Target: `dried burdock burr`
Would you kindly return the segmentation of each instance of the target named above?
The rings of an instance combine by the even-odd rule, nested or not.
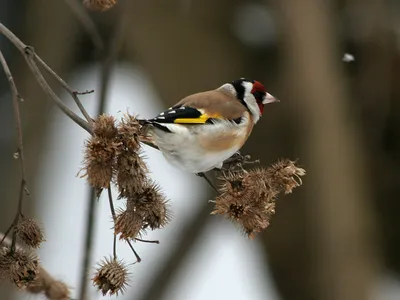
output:
[[[42,242],[45,241],[42,230],[38,224],[34,219],[22,217],[22,218],[14,228],[14,230],[16,233],[18,240],[20,241],[29,247],[34,248],[39,248]]]
[[[161,192],[158,186],[150,181],[147,181],[140,192],[137,192],[129,197],[126,203],[126,209],[118,213],[115,225],[115,233],[120,235],[120,239],[132,239],[141,235],[148,227],[152,230],[162,228],[170,221],[171,217],[169,210],[169,205],[167,199]]]
[[[281,160],[267,168],[257,168],[247,171],[238,168],[222,173],[220,179],[222,183],[220,189],[221,194],[215,199],[215,208],[212,214],[218,214],[223,215],[239,226],[250,238],[254,237],[255,233],[261,232],[269,226],[271,217],[275,214],[275,202],[279,193],[283,192],[287,194],[302,183],[300,177],[305,175],[305,170],[297,167],[294,162],[287,160]]]
[[[133,239],[139,236],[144,224],[144,222],[141,214],[137,211],[135,206],[127,204],[126,209],[124,210],[119,210],[117,213],[116,220],[114,226],[114,230],[115,234],[120,234],[120,239]]]
[[[92,279],[94,285],[101,291],[103,295],[107,294],[112,295],[120,293],[123,293],[126,287],[128,279],[128,273],[127,268],[121,260],[110,258],[106,258],[100,262],[95,275]]]
[[[118,141],[118,131],[115,125],[115,121],[112,116],[104,115],[100,115],[94,122],[93,129],[94,135],[86,142],[85,149],[85,156],[83,164],[83,168],[84,172],[83,176],[87,176],[87,179],[90,184],[97,189],[108,188],[113,177],[115,164],[116,164],[116,158],[121,144]]]
[[[221,176],[222,184],[220,189],[221,193],[215,200],[215,208],[212,214],[219,214],[224,216],[231,220],[240,227],[243,232],[248,236],[252,238],[254,234],[260,232],[269,226],[271,217],[275,211],[275,194],[268,190],[268,185],[258,178],[258,170],[251,172],[242,171],[228,172]]]
[[[83,3],[88,9],[96,11],[101,11],[99,12],[105,11],[113,7],[117,2],[117,0],[83,0]]]
[[[291,193],[293,189],[301,185],[303,180],[300,178],[306,174],[305,170],[296,166],[294,161],[287,159],[282,159],[268,167],[264,175],[264,178],[269,180],[271,185],[276,189],[286,194]]]
[[[169,208],[169,203],[165,196],[161,191],[159,186],[155,183],[148,180],[141,192],[136,194],[135,197],[127,199],[128,205],[135,205],[136,209],[142,215],[144,223],[143,224],[143,229],[149,227],[153,230],[161,228],[168,224],[171,219],[171,214]]]
[[[118,136],[118,130],[116,126],[116,121],[114,117],[110,115],[105,114],[101,114],[93,123],[93,134],[99,137],[112,141]]]
[[[36,280],[38,276],[40,268],[39,265],[39,261],[37,257],[33,255],[20,250],[11,251],[10,247],[2,247],[0,250],[0,279],[10,281],[14,283],[17,287],[23,289]]]
[[[27,292],[34,294],[43,294],[50,300],[71,300],[71,295],[70,290],[64,282],[53,279],[47,271],[41,267],[38,278],[27,286]]]
[[[130,115],[125,115],[122,119],[118,127],[118,133],[119,135],[118,140],[120,144],[116,165],[116,182],[118,186],[120,194],[120,197],[128,198],[135,195],[135,193],[140,192],[145,183],[146,185],[148,169],[140,154],[141,152],[139,139],[139,135],[141,126],[135,117]]]

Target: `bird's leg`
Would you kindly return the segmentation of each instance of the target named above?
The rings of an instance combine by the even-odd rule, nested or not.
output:
[[[199,172],[201,173],[197,173],[196,175],[205,179],[208,184],[218,193],[219,193],[218,189],[215,186],[211,181],[206,175],[204,172]]]
[[[241,151],[237,151],[236,153],[231,156],[231,157],[224,161],[224,168],[223,166],[222,170],[233,170],[237,168],[242,169],[243,169],[243,165],[248,164],[253,164],[258,163],[261,161],[257,160],[252,161],[250,155],[244,155],[244,156],[239,152]]]

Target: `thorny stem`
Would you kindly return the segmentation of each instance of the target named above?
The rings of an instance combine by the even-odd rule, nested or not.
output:
[[[108,196],[110,209],[112,216],[114,225],[115,227],[116,220],[116,216],[115,209],[113,204],[111,187],[109,188],[108,189]],[[114,230],[113,243],[113,256],[115,261],[117,258],[116,244],[117,240],[116,239],[116,234]]]
[[[15,123],[17,133],[18,147],[18,159],[20,160],[21,174],[21,179],[19,195],[18,206],[16,213],[15,218],[11,227],[17,226],[20,216],[22,213],[22,207],[24,192],[26,188],[26,171],[24,158],[23,143],[23,139],[21,119],[20,113],[19,100],[19,94],[17,88],[10,70],[4,56],[0,50],[0,62],[9,83],[12,94],[12,98],[14,111]],[[15,251],[16,237],[16,232],[14,231],[12,237],[11,252]]]

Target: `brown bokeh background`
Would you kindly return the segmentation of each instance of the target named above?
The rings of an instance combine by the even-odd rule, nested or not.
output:
[[[398,274],[400,270],[400,221],[399,215],[400,163],[400,61],[398,21],[400,16],[400,5],[395,1],[371,0],[324,1],[312,0],[240,1],[234,0],[172,1],[121,1],[115,8],[103,13],[91,13],[107,48],[115,39],[115,28],[123,22],[121,45],[117,60],[137,64],[146,71],[166,107],[188,94],[213,88],[239,77],[254,78],[264,83],[270,93],[281,99],[281,103],[266,108],[265,114],[243,151],[267,164],[280,157],[299,158],[299,164],[308,171],[303,186],[289,198],[279,202],[272,226],[256,239],[263,247],[276,285],[282,299],[326,300],[365,299],[382,274],[388,271]],[[15,1],[3,0],[0,4],[0,20],[28,44],[33,45],[37,53],[64,78],[78,67],[99,60],[101,56],[93,45],[92,40],[64,0]],[[36,173],[44,137],[48,131],[46,117],[52,105],[33,79],[22,57],[4,38],[0,38],[0,46],[11,66],[18,86],[27,99],[23,106],[23,120],[28,173],[31,186],[40,175]],[[19,181],[18,165],[11,157],[16,148],[11,101],[0,103],[0,187],[2,194],[0,205],[0,229],[5,231],[15,208]],[[210,207],[205,204],[187,230],[187,238],[171,257],[155,279],[158,288],[147,291],[145,299],[163,299],[163,294],[208,219]],[[255,39],[249,42],[236,32],[243,27]],[[355,61],[347,63],[341,60],[346,52],[354,55]],[[269,13],[251,15],[249,5]],[[9,89],[6,80],[0,80],[0,93]],[[2,299],[7,299],[8,287],[1,287]],[[266,17],[273,28],[267,27],[262,17]],[[274,32],[267,34],[253,35],[263,30]]]

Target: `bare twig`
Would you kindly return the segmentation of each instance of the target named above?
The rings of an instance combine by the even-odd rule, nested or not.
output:
[[[0,50],[0,62],[9,83],[11,91],[14,111],[15,122],[18,140],[18,149],[17,151],[21,169],[21,179],[19,195],[18,206],[13,223],[11,225],[11,229],[18,224],[20,216],[22,213],[22,204],[24,195],[24,191],[26,188],[26,171],[24,158],[23,143],[23,138],[21,120],[19,102],[19,94],[12,75],[4,56]],[[15,250],[16,238],[16,233],[17,232],[13,231],[11,248],[11,252]],[[6,231],[9,232],[10,229]]]
[[[138,263],[142,262],[141,261],[141,259],[137,252],[135,250],[131,242],[129,241],[131,240],[126,239],[126,241],[133,252],[135,256]]]
[[[136,241],[139,241],[145,243],[153,243],[158,244],[161,243],[157,240],[146,240],[138,238],[135,238]]]
[[[17,48],[24,56],[30,68],[39,84],[46,93],[66,115],[70,118],[81,127],[90,133],[91,131],[90,124],[86,121],[81,118],[68,108],[55,93],[51,88],[43,76],[36,63],[35,60],[39,58],[34,52],[33,48],[24,44],[20,39],[5,26],[0,22],[0,33],[4,35],[10,42],[14,44]]]
[[[84,116],[87,121],[90,124],[91,128],[93,124],[93,120],[88,113],[82,104],[78,96],[79,95],[89,94],[91,91],[87,91],[82,93],[80,93],[71,88],[60,76],[56,73],[38,56],[37,56],[35,52],[34,57],[39,64],[40,65],[52,76],[56,79],[67,92],[71,95],[81,112]]]
[[[198,176],[205,179],[205,181],[209,184],[212,189],[218,193],[219,193],[218,189],[216,187],[206,175],[204,172],[200,172],[202,173],[197,173],[197,177]]]
[[[83,256],[82,261],[82,266],[80,272],[81,280],[80,278],[79,298],[77,299],[85,300],[87,292],[87,284],[88,280],[89,268],[91,260],[93,244],[93,234],[95,226],[96,216],[96,203],[97,197],[96,192],[94,188],[92,188],[89,193],[88,210],[87,218],[85,228],[85,240]]]
[[[116,221],[116,215],[114,206],[112,197],[112,193],[111,188],[108,188],[108,195],[110,210],[112,215],[113,221],[114,225]],[[117,259],[116,244],[116,234],[114,230],[113,243],[113,253],[114,259]]]

